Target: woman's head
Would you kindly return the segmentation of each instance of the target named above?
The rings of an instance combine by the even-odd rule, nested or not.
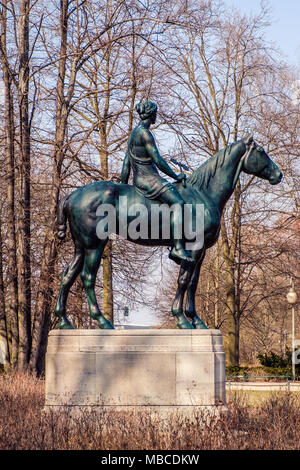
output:
[[[144,101],[146,102],[138,103],[135,107],[135,108],[139,115],[141,120],[146,120],[150,118],[151,118],[152,123],[155,123],[157,111],[157,106],[154,102],[148,101]]]

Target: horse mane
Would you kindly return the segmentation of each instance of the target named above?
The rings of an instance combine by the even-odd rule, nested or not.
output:
[[[226,155],[230,155],[233,144],[229,144],[228,146],[219,151],[207,160],[185,180],[187,183],[193,186],[197,186],[197,189],[207,188],[209,183],[211,179],[215,174],[217,169],[222,167],[224,163]]]

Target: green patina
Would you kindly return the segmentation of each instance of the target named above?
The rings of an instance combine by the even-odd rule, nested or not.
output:
[[[74,257],[63,274],[55,311],[59,319],[59,329],[74,328],[66,316],[66,305],[68,293],[76,278],[80,273],[88,301],[91,318],[96,319],[100,328],[113,328],[112,324],[103,316],[98,306],[94,288],[97,273],[103,252],[108,239],[100,239],[97,235],[97,225],[101,219],[96,210],[105,203],[114,206],[117,221],[115,234],[119,234],[119,220],[124,207],[120,207],[121,197],[126,197],[128,208],[136,204],[145,205],[150,215],[152,206],[162,203],[172,205],[176,203],[178,209],[172,213],[170,219],[170,236],[167,240],[161,236],[163,227],[159,226],[159,237],[132,239],[128,235],[128,240],[145,245],[170,247],[170,258],[180,265],[177,291],[172,307],[172,313],[177,319],[177,327],[182,328],[206,328],[205,324],[197,314],[195,306],[195,295],[201,266],[207,249],[215,244],[219,236],[221,216],[226,203],[232,194],[241,171],[269,181],[272,184],[278,184],[282,178],[282,172],[262,148],[256,145],[251,135],[227,146],[218,152],[203,164],[188,177],[184,173],[176,174],[159,154],[154,138],[149,129],[156,119],[157,106],[150,101],[136,106],[141,120],[130,136],[122,170],[122,182],[98,181],[77,189],[60,201],[58,212],[58,237],[64,238],[68,221],[75,247]],[[174,235],[174,226],[182,220],[182,211],[184,204],[190,204],[193,208],[193,219],[196,213],[195,208],[198,203],[204,206],[204,230],[203,247],[192,250],[185,250],[186,241],[184,237],[178,240]],[[176,181],[171,183],[159,175],[157,168]],[[133,173],[133,185],[127,184],[131,169]],[[182,303],[186,292],[185,309]],[[148,225],[151,229],[151,219],[149,215]],[[127,224],[132,221],[128,215]]]

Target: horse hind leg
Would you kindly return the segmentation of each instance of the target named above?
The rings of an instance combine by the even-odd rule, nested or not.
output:
[[[71,322],[67,319],[66,314],[66,305],[67,299],[70,289],[81,270],[83,265],[84,254],[82,249],[76,246],[74,256],[72,260],[63,273],[59,292],[54,312],[59,319],[58,329],[75,329]]]
[[[110,321],[103,316],[98,305],[95,292],[95,285],[97,273],[99,268],[103,251],[107,241],[103,241],[99,247],[95,249],[85,249],[84,261],[83,268],[81,273],[81,277],[85,291],[88,302],[89,308],[90,316],[97,321],[99,328],[104,329],[114,329],[114,328]]]

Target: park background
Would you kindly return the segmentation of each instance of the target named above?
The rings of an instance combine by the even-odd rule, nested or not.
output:
[[[58,325],[53,311],[62,271],[74,254],[70,234],[64,242],[58,242],[56,214],[59,200],[76,188],[99,179],[119,180],[128,137],[138,120],[133,105],[148,98],[158,103],[159,115],[153,131],[162,155],[168,162],[173,157],[193,170],[224,146],[243,137],[250,131],[284,173],[284,180],[277,187],[243,174],[224,214],[219,242],[207,254],[202,270],[197,295],[197,312],[210,328],[220,328],[224,337],[228,366],[235,367],[259,364],[257,355],[270,356],[272,352],[285,361],[291,350],[291,310],[286,299],[291,276],[299,290],[299,150],[300,88],[299,65],[299,4],[295,1],[273,2],[165,0],[17,1],[0,1],[1,69],[0,111],[2,115],[0,131],[1,190],[0,263],[0,329],[1,361],[4,368],[43,373],[48,331]],[[97,284],[97,295],[104,314],[118,324],[174,328],[176,323],[169,312],[176,287],[177,267],[168,261],[167,250],[143,248],[115,239],[108,244]],[[80,279],[72,287],[68,303],[68,313],[77,328],[96,328],[90,317]],[[300,336],[298,311],[296,307],[296,338]]]

